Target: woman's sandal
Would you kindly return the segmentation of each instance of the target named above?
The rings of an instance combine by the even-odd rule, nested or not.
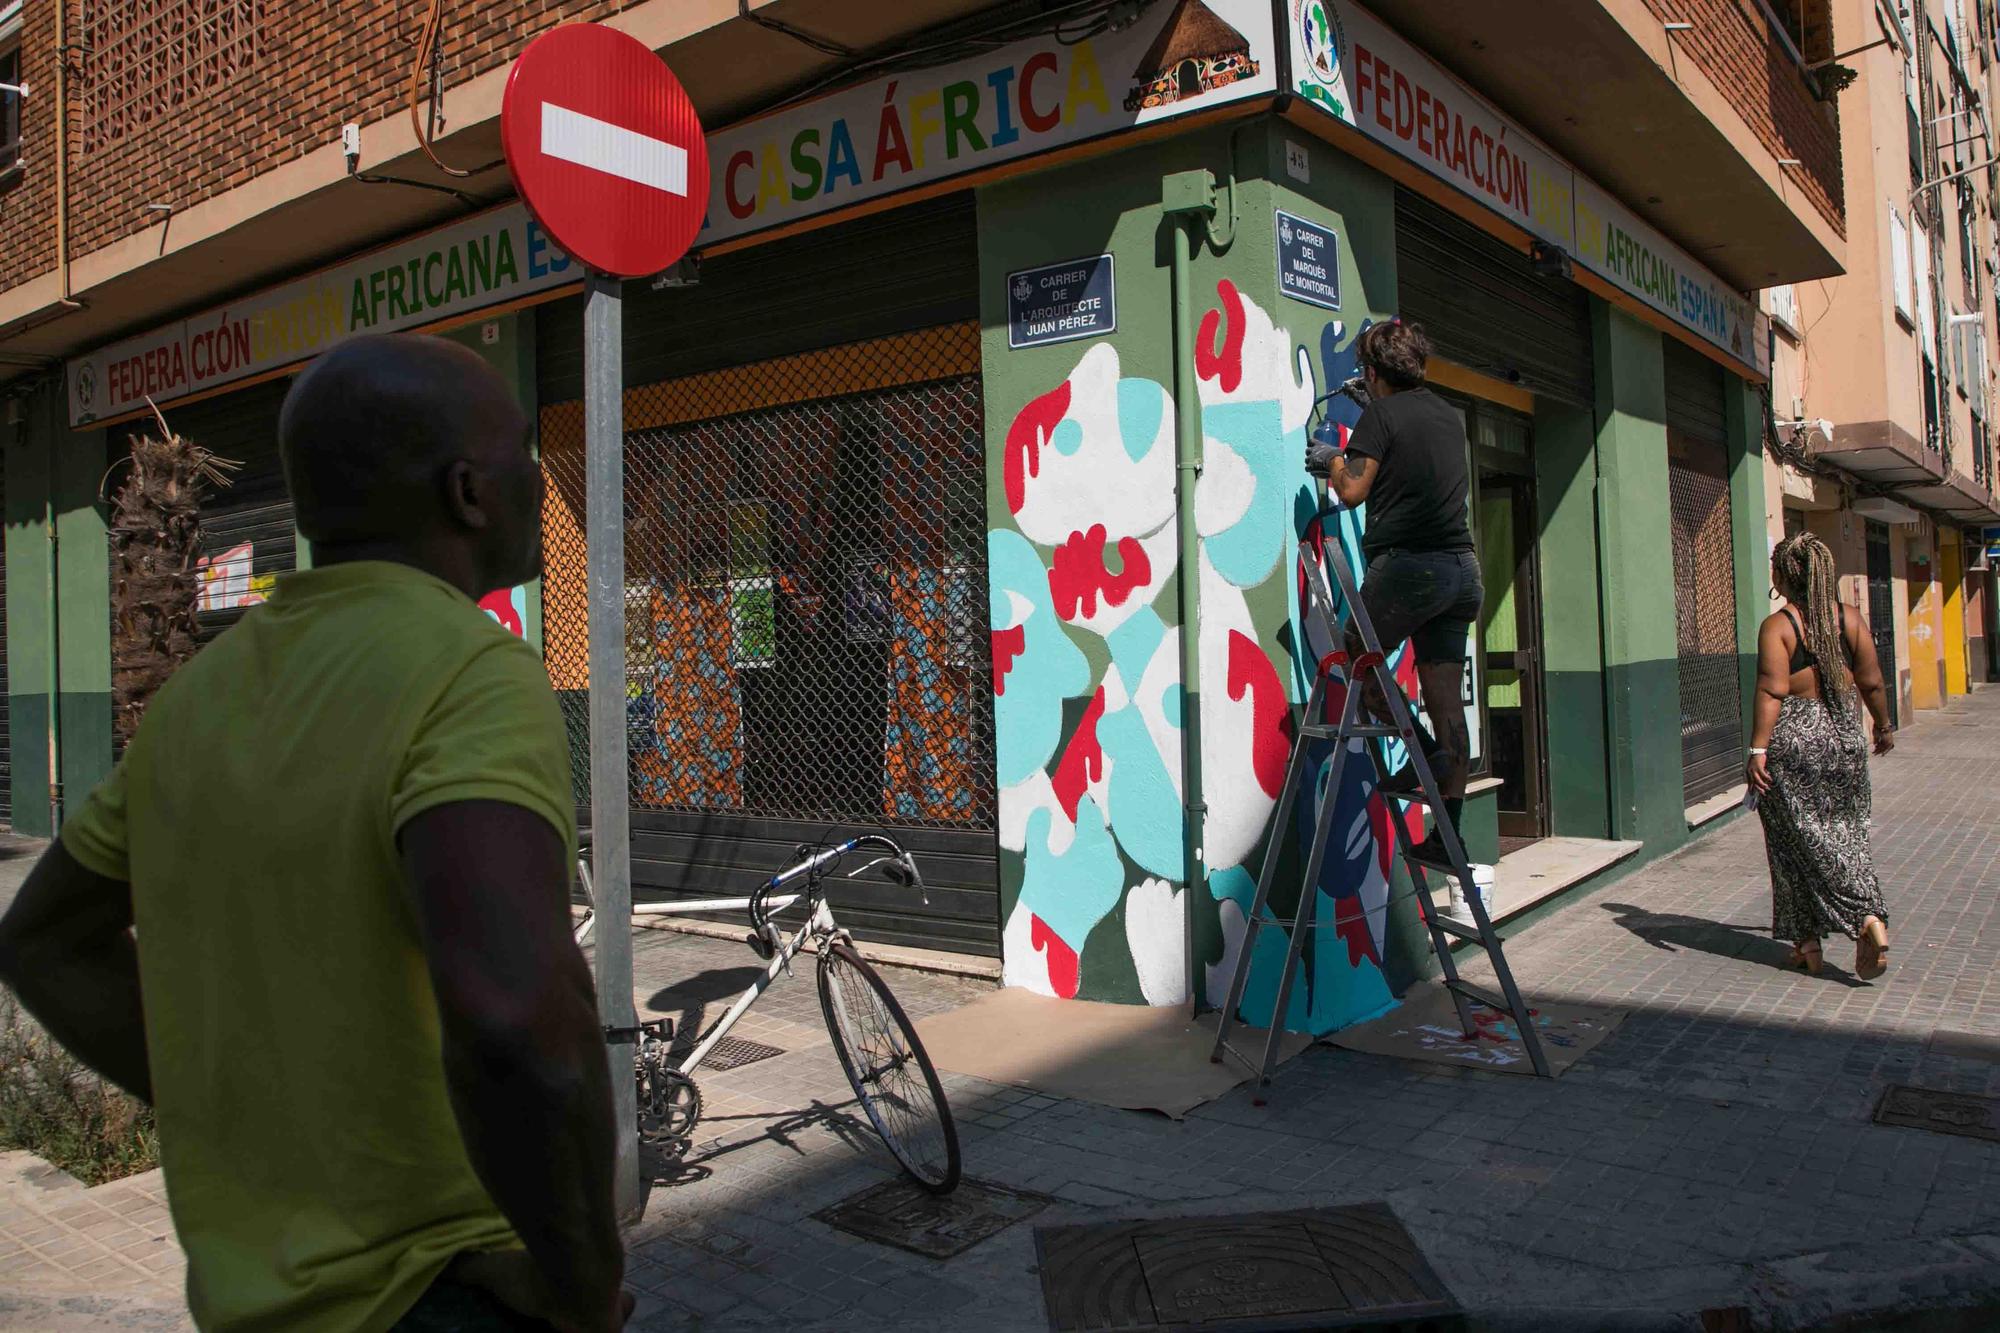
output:
[[[1810,975],[1816,976],[1820,973],[1823,962],[1823,948],[1817,940],[1793,944],[1787,965],[1800,968]]]
[[[1856,939],[1856,975],[1863,980],[1871,980],[1882,976],[1887,971],[1889,946],[1885,924],[1877,918],[1870,917]]]

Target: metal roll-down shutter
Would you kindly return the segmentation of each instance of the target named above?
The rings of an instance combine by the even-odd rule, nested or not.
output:
[[[1593,355],[1587,299],[1582,289],[1566,279],[1538,275],[1527,255],[1418,195],[1399,187],[1396,197],[1396,247],[1399,317],[1423,326],[1438,356],[1472,370],[1572,404],[1590,405],[1593,391]]]
[[[1686,804],[1692,805],[1731,788],[1738,781],[1742,763],[1742,684],[1740,680],[1736,620],[1737,611],[1723,373],[1716,364],[1673,339],[1663,339],[1683,769]]]

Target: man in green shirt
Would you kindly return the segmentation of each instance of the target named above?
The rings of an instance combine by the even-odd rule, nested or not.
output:
[[[272,597],[188,664],[158,693],[117,771],[67,823],[0,923],[0,976],[60,1042],[157,1111],[168,1199],[188,1261],[188,1304],[203,1329],[347,1330],[619,1327],[630,1308],[612,1202],[613,1126],[608,1068],[588,970],[568,931],[567,890],[576,834],[565,730],[538,656],[477,608],[477,597],[538,572],[541,483],[525,420],[504,382],[469,350],[438,339],[404,336],[354,338],[314,362],[286,398],[279,438],[299,529],[312,541],[316,568],[283,577]]]

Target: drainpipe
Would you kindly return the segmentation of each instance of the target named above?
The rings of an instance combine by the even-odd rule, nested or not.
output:
[[[1205,813],[1201,741],[1200,634],[1200,553],[1195,509],[1196,485],[1203,467],[1203,432],[1195,360],[1195,302],[1189,273],[1198,230],[1205,236],[1216,212],[1213,176],[1205,169],[1172,174],[1163,180],[1163,213],[1172,231],[1172,297],[1174,332],[1174,389],[1176,428],[1176,525],[1178,537],[1180,636],[1183,701],[1182,715],[1185,885],[1184,890],[1184,951],[1192,1013],[1202,1009],[1194,935],[1196,897],[1207,892],[1204,837]]]
[[[71,55],[67,38],[67,22],[68,0],[59,0],[55,7],[55,44],[57,59],[55,73],[56,131],[55,154],[55,233],[60,282],[60,305],[75,309],[72,297],[68,231],[68,193],[67,189],[69,130],[69,63]]]
[[[52,839],[59,831],[63,810],[60,704],[60,629],[59,542],[57,496],[59,441],[55,423],[59,413],[60,395],[51,392],[44,411],[48,440],[48,466],[44,498],[44,517],[48,557],[46,588],[49,609],[48,688],[48,780],[50,835]]]

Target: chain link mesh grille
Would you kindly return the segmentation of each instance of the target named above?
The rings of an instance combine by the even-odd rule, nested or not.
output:
[[[991,831],[995,808],[985,532],[983,423],[977,325],[961,324],[837,347],[628,390],[625,396],[626,651],[627,747],[634,809]],[[541,411],[545,504],[544,658],[567,712],[579,801],[588,799],[587,606],[582,405],[571,401]]]
[[[1740,770],[1742,690],[1739,672],[1732,526],[1724,445],[1674,434],[1669,470],[1677,628],[1680,709],[1685,799],[1691,805],[1732,787]]]

